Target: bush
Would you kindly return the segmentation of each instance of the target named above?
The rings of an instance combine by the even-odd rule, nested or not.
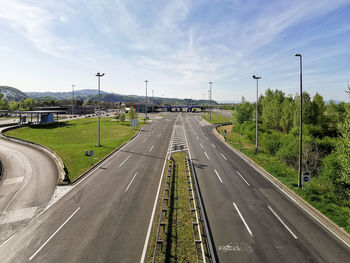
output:
[[[261,144],[262,146],[269,154],[274,155],[278,150],[280,146],[280,141],[281,135],[276,132],[272,132],[271,134],[267,133],[265,133],[262,135]]]
[[[277,152],[276,155],[279,159],[284,161],[289,165],[295,168],[297,168],[298,162],[299,146],[298,141],[299,143],[298,137],[296,137],[290,134],[288,134],[280,137],[280,148]]]

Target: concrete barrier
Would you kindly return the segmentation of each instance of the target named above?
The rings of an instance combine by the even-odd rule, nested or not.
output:
[[[57,167],[58,173],[58,175],[57,184],[62,185],[68,184],[70,183],[69,179],[67,175],[67,170],[61,158],[52,150],[45,146],[32,142],[21,139],[16,138],[3,134],[4,132],[22,127],[26,126],[28,125],[16,125],[18,126],[9,127],[2,130],[0,134],[0,137],[6,140],[32,147],[42,152],[47,155],[53,160]]]
[[[3,174],[3,169],[2,162],[0,159],[0,181],[1,181]]]

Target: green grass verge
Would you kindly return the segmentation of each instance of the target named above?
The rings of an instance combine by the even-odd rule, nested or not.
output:
[[[211,122],[210,120],[209,113],[206,115],[205,115],[201,117],[210,123],[213,124],[218,124],[223,123],[232,122],[232,118],[228,118],[228,117],[217,114],[212,112],[211,115]]]
[[[350,233],[350,208],[347,202],[331,201],[336,197],[329,196],[331,192],[329,188],[330,186],[319,177],[313,177],[310,183],[308,192],[304,189],[300,189],[294,185],[297,183],[298,174],[296,170],[290,167],[276,157],[269,154],[260,149],[259,154],[255,154],[254,151],[255,145],[251,143],[243,136],[233,131],[231,131],[232,125],[222,126],[217,129],[223,136],[225,128],[228,131],[226,139],[233,147],[246,155],[289,188],[296,193],[330,219],[348,232]]]
[[[192,215],[190,211],[189,201],[189,197],[186,174],[185,161],[186,154],[183,152],[179,152],[172,155],[172,159],[174,163],[174,171],[169,188],[171,189],[170,193],[166,196],[169,198],[169,204],[164,206],[169,210],[165,217],[164,212],[162,222],[166,224],[164,233],[161,229],[160,239],[165,241],[163,248],[163,253],[160,253],[161,249],[159,245],[156,262],[196,262],[196,250],[194,242],[192,224]],[[148,262],[152,262],[155,243],[161,210],[161,204],[163,197],[164,187],[166,179],[167,171],[165,171],[163,185],[158,202],[157,215],[153,225],[153,229],[148,254]]]
[[[68,170],[68,175],[71,180],[77,179],[80,175],[118,147],[129,140],[133,136],[137,133],[138,129],[130,127],[129,123],[112,121],[112,118],[101,118],[101,141],[102,147],[96,147],[98,140],[98,129],[97,118],[86,118],[40,126],[24,127],[6,132],[7,135],[41,144],[48,147],[57,153],[61,158]],[[91,158],[84,155],[84,150],[93,150],[95,155]]]

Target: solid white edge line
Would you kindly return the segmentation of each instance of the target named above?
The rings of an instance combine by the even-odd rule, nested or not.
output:
[[[149,151],[150,152],[151,152],[154,146],[155,145],[152,145]]]
[[[16,235],[14,234],[8,238],[5,242],[0,245],[0,249],[2,247],[8,242]]]
[[[234,202],[233,203],[233,204],[238,213],[246,228],[248,232],[251,236],[253,236],[252,232],[249,227],[242,215],[240,211]]]
[[[148,229],[147,232],[145,241],[142,254],[141,256],[140,263],[143,263],[145,260],[148,244],[151,232],[153,220],[154,220],[155,212],[159,195],[163,178],[165,169],[166,163],[169,157],[169,154],[171,150],[170,148],[172,135],[171,136],[169,140],[169,143],[167,151],[164,162],[162,171],[161,176],[158,187],[157,192],[154,203]],[[174,123],[173,127],[175,125],[175,121]]]
[[[241,177],[248,186],[250,185],[246,180],[239,172],[239,171],[236,170],[237,174]]]
[[[221,183],[223,183],[223,182],[218,173],[217,170],[214,169],[215,172]]]
[[[128,157],[118,166],[119,168],[129,159],[131,155],[128,155],[130,156],[126,156]]]
[[[220,153],[222,157],[226,160],[228,159],[221,153]]]
[[[236,149],[236,151],[231,148],[231,150],[237,154],[239,156],[248,164],[260,174],[262,175],[271,183],[278,189],[283,193],[289,198],[298,206],[313,218],[321,225],[327,230],[331,233],[337,238],[344,244],[348,247],[350,248],[350,244],[349,244],[342,238],[322,222],[315,216],[300,204],[290,195],[285,191],[283,189],[267,176],[254,166],[247,160],[246,160],[244,156],[242,156]]]
[[[128,185],[125,191],[126,193],[132,183],[137,174],[137,171],[135,174]]]
[[[43,243],[39,249],[29,258],[29,261],[31,261],[41,250],[53,237],[57,234],[70,219],[80,210],[80,207],[78,207],[66,220],[51,236],[47,239],[45,243]]]
[[[203,153],[206,155],[206,156],[208,160],[210,160],[206,152]]]
[[[296,240],[297,238],[297,237],[291,230],[282,220],[273,209],[269,206],[268,207],[270,210],[274,215],[282,224],[289,232]]]

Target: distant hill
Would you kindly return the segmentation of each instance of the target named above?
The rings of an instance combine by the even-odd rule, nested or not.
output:
[[[29,97],[37,99],[44,98],[51,98],[60,100],[67,99],[71,99],[72,97],[72,92],[26,92],[26,93]],[[78,99],[85,100],[96,95],[98,95],[98,91],[95,89],[84,89],[82,90],[78,90],[74,91],[74,95],[75,99]],[[101,91],[102,96],[104,94],[108,94],[107,92]]]
[[[0,93],[2,93],[7,101],[15,100],[16,101],[21,101],[29,97],[26,94],[15,88],[7,86],[0,86]]]
[[[104,92],[106,91],[101,91],[101,101],[106,102],[122,102],[145,103],[145,96],[131,95],[124,95],[112,93]],[[66,99],[72,99],[72,92],[27,92],[26,94],[30,97],[36,99],[46,100],[53,99],[61,100]],[[98,100],[98,91],[94,89],[85,89],[79,90],[74,91],[75,99],[80,99],[85,101],[87,100],[91,100],[93,101]],[[188,104],[192,101],[189,99],[164,98],[159,97],[154,97],[154,104]],[[202,100],[193,100],[192,102],[193,104],[197,103],[199,104],[203,103]],[[152,101],[152,97],[148,97],[148,102],[151,103]],[[214,101],[212,101],[213,104],[218,104]],[[203,101],[207,104],[209,101]]]

